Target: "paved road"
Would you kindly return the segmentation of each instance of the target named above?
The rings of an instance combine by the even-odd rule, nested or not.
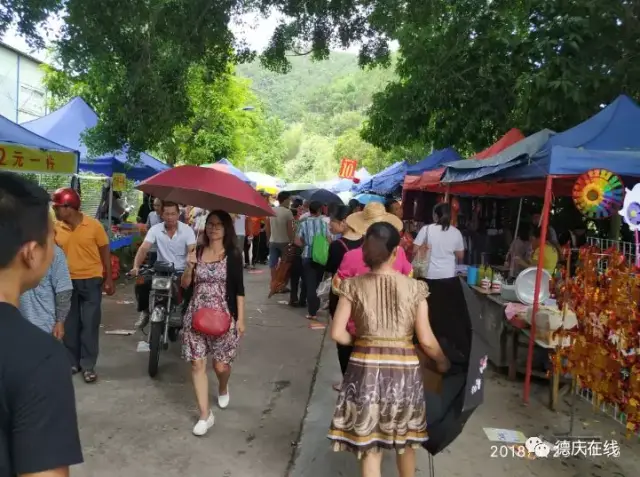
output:
[[[199,439],[190,434],[197,414],[190,382],[189,365],[180,359],[178,345],[162,355],[159,376],[154,381],[145,374],[148,354],[135,352],[140,336],[116,336],[103,334],[109,330],[131,328],[136,316],[133,303],[132,287],[120,286],[116,296],[105,299],[101,353],[98,369],[100,380],[94,385],[86,385],[78,378],[76,384],[80,428],[86,463],[72,470],[73,477],[158,477],[184,476],[197,477],[282,477],[286,473],[305,412],[323,333],[308,328],[302,312],[277,304],[278,298],[266,300],[268,270],[260,274],[246,274],[248,331],[242,343],[230,383],[231,405],[224,411],[214,408],[216,423],[209,435]],[[217,383],[211,371],[211,402],[216,402]]]

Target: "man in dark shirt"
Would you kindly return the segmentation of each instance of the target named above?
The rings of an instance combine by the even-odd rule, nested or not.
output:
[[[74,390],[65,349],[52,335],[42,331],[22,316],[18,309],[20,294],[38,285],[50,266],[53,256],[53,226],[49,214],[49,197],[44,190],[26,178],[7,172],[0,172],[0,477],[68,477],[69,466],[83,462],[77,424]]]

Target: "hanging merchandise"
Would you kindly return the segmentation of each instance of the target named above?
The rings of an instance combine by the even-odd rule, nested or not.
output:
[[[628,225],[630,230],[634,232],[635,238],[635,242],[636,260],[635,258],[636,267],[640,267],[640,184],[636,184],[632,190],[626,189],[626,193],[624,198],[622,210],[618,211],[622,217],[624,222]]]
[[[600,219],[609,217],[619,210],[622,204],[624,189],[623,184],[619,176],[605,169],[593,169],[581,175],[577,180],[573,189],[573,199],[576,206],[581,213],[586,216],[593,219]]]

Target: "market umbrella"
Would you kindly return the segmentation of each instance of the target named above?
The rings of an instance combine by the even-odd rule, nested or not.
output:
[[[359,203],[365,205],[371,202],[376,202],[384,204],[386,201],[386,199],[380,195],[363,193],[364,194],[359,194],[354,197]]]
[[[326,189],[320,189],[313,191],[303,191],[298,194],[303,198],[310,202],[317,201],[323,204],[329,204],[333,203],[343,205],[342,199],[336,194]]]
[[[287,192],[293,195],[299,195],[303,192],[310,191],[315,191],[319,189],[317,185],[309,183],[293,183],[288,185],[282,189],[282,192]]]
[[[242,214],[250,216],[274,216],[273,210],[261,194],[235,176],[213,168],[206,168],[195,166],[179,166],[159,173],[137,185],[137,189],[160,199],[203,208],[209,210],[221,209],[231,213]]]
[[[484,388],[484,372],[487,366],[488,341],[485,336],[480,304],[474,293],[461,278],[456,277],[451,279],[427,280],[431,292],[428,299],[430,320],[433,331],[445,353],[451,362],[451,368],[447,374],[442,377],[442,384],[439,393],[425,388],[429,440],[423,445],[426,450],[434,455],[442,451],[458,437],[472,413],[483,402]]]

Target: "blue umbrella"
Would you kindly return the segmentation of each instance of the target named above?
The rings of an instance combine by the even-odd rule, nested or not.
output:
[[[364,194],[359,194],[354,197],[354,199],[358,201],[361,204],[365,205],[371,202],[376,202],[384,204],[387,200],[383,197],[378,195],[372,194],[362,193]]]
[[[203,167],[213,168],[233,175],[242,181],[253,186],[254,188],[256,184],[239,169],[234,166],[231,162],[226,159],[222,159],[212,164],[204,165]]]

